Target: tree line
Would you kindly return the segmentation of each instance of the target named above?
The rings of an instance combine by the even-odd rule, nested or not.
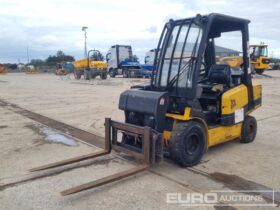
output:
[[[57,63],[64,62],[71,62],[75,61],[75,58],[73,56],[65,54],[63,51],[59,50],[60,51],[57,51],[56,55],[49,55],[47,59],[44,60],[40,59],[32,59],[29,64],[29,65],[40,66],[45,65],[49,66],[53,66],[57,64]]]
[[[65,62],[71,62],[75,61],[75,60],[74,56],[69,55],[65,54],[62,50],[60,50],[54,55],[49,55],[45,60],[43,59],[31,59],[31,61],[26,65],[41,66],[54,66],[58,63]],[[104,56],[101,52],[97,51],[90,56],[92,60],[104,61]],[[19,64],[15,64],[7,63],[9,64],[5,64],[8,68],[13,69],[17,69],[18,65]],[[139,58],[135,55],[133,55],[132,60],[132,61],[137,62],[139,62]]]

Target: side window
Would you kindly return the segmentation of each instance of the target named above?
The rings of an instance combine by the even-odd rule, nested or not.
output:
[[[263,49],[261,51],[261,55],[264,56],[268,56],[268,52],[267,47],[263,46],[265,47],[260,48]]]
[[[254,58],[258,58],[260,55],[260,48],[259,47],[255,47],[254,56]]]
[[[242,69],[243,64],[242,45],[242,35],[241,31],[236,31],[232,32],[228,32],[222,33],[220,37],[214,39],[215,43],[215,53],[216,63],[219,64],[228,64],[231,68]]]

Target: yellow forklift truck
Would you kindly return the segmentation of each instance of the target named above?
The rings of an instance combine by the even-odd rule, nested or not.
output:
[[[68,164],[108,154],[112,151],[125,153],[136,158],[141,164],[133,168],[63,191],[61,195],[67,195],[99,186],[130,176],[144,170],[161,161],[164,155],[169,157],[182,166],[187,167],[193,166],[199,163],[204,153],[212,146],[239,138],[242,143],[252,142],[255,138],[257,130],[257,123],[255,118],[249,114],[261,106],[262,88],[260,84],[252,81],[250,69],[248,24],[249,20],[218,14],[211,14],[204,16],[198,15],[192,18],[176,20],[171,20],[165,24],[163,31],[158,44],[153,74],[150,85],[144,86],[135,86],[121,94],[119,101],[119,108],[124,111],[125,117],[124,123],[114,121],[108,118],[105,121],[105,150],[32,169],[31,171],[36,171]],[[228,64],[216,64],[215,47],[215,39],[228,32],[239,31],[243,54],[243,67],[232,69]]]
[[[270,60],[268,56],[268,45],[266,45],[263,43],[262,43],[258,45],[250,45],[250,59],[252,71],[258,73],[256,74],[261,74],[267,69],[270,67],[269,62],[270,64]]]

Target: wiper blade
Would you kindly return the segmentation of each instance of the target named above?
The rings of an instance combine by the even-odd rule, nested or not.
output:
[[[171,79],[166,88],[166,90],[168,90],[173,87],[175,83],[184,72],[190,68],[186,68],[190,66],[188,65],[196,59],[196,57],[191,57],[189,61],[181,68],[180,69],[178,74],[177,74]]]

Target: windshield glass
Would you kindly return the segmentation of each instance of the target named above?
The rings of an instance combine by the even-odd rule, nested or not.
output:
[[[260,50],[260,55],[263,56],[267,56],[268,55],[267,51],[267,47],[261,47]]]
[[[266,46],[259,46],[261,47],[257,46],[254,48],[254,57],[257,58],[260,56],[267,56],[268,55],[267,48]]]
[[[157,79],[158,84],[162,87],[166,87],[171,85],[174,86],[175,84],[179,87],[192,87],[192,72],[195,67],[194,62],[198,52],[202,35],[201,28],[193,23],[186,23],[182,25],[176,25],[174,26],[170,36],[166,38],[165,43],[167,41],[166,51],[160,52],[165,54],[161,56],[164,59],[160,61],[161,75]]]

